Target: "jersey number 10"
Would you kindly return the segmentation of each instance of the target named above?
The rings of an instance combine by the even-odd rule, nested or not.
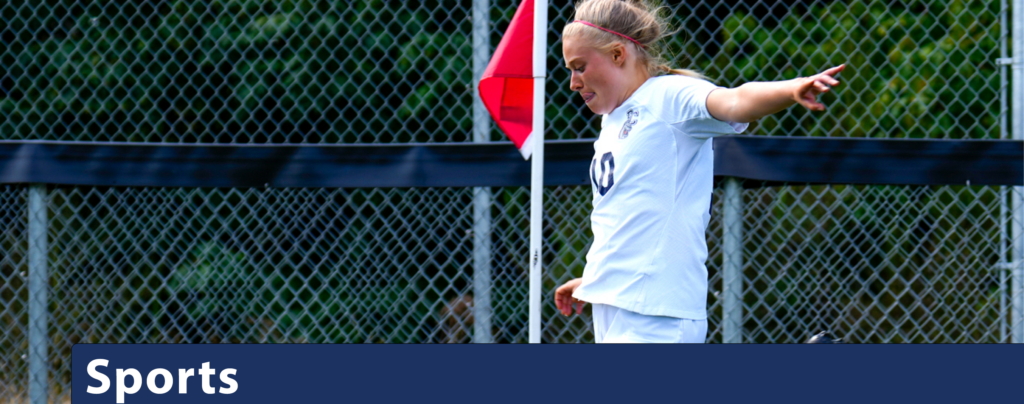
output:
[[[591,179],[599,194],[603,197],[614,184],[614,158],[612,152],[608,152],[603,154],[599,160],[596,158],[592,160],[591,171]]]

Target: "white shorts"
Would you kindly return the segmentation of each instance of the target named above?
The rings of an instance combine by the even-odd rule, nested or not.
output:
[[[707,335],[707,320],[696,320],[659,316],[653,316],[641,314],[605,304],[593,304],[592,309],[595,339],[597,343],[704,343]]]

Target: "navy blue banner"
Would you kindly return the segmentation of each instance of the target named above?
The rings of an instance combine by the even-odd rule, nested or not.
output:
[[[747,186],[764,186],[756,181],[825,184],[924,185],[1024,185],[1024,142],[1004,140],[948,140],[830,138],[743,136],[715,138],[715,175],[737,177],[755,181]]]
[[[333,145],[237,145],[0,141],[0,183],[40,183],[62,185],[183,187],[315,187],[334,188],[357,187],[422,187],[529,186],[531,166],[510,143],[464,144]],[[920,185],[1024,185],[1024,142],[985,140],[904,140],[735,136],[714,139],[716,175],[748,179],[744,186],[753,187],[782,183]],[[594,140],[546,141],[545,152],[545,185],[588,185]]]
[[[346,188],[351,187],[424,187],[525,186],[530,184],[531,166],[511,143],[471,144],[321,145],[228,145],[206,144],[178,145],[135,143],[47,142],[20,142],[0,141],[0,183],[39,183],[65,185],[181,187],[296,187]],[[549,185],[580,185],[589,183],[589,161],[593,154],[592,141],[564,141],[546,143],[545,183]]]
[[[172,403],[423,402],[523,403],[528,402],[604,403],[661,402],[799,402],[1019,402],[1020,363],[1024,363],[1024,345],[512,345],[77,345],[72,348],[72,400],[76,403]]]

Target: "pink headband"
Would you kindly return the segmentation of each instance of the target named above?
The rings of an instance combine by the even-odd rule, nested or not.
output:
[[[634,43],[638,46],[642,48],[646,48],[647,47],[636,40],[630,37],[612,30],[601,27],[586,21],[580,20],[576,20],[572,23],[579,23],[588,26],[593,27],[598,29],[624,38]]]

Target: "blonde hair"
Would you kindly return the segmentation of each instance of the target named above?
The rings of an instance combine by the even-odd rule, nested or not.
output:
[[[636,46],[640,64],[648,69],[648,74],[652,77],[664,74],[674,74],[705,79],[708,78],[695,70],[670,68],[663,56],[660,42],[663,37],[670,35],[666,21],[659,15],[662,8],[656,7],[644,0],[579,0],[575,7],[575,20],[586,21],[599,27],[630,37],[643,46],[638,46],[627,39],[609,32],[582,24],[567,24],[563,29],[562,36],[579,38],[587,41],[602,51],[610,51],[615,44],[620,43],[626,46]]]

